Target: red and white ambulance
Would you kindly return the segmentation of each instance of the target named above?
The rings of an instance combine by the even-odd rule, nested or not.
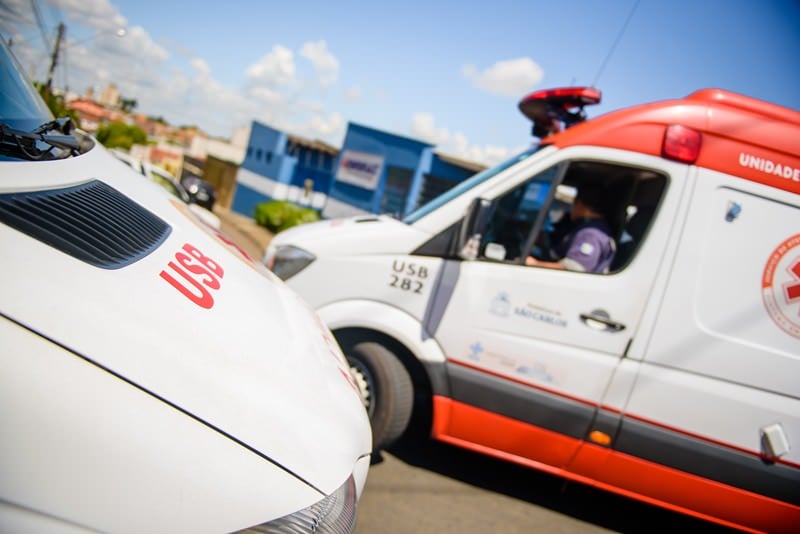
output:
[[[584,106],[599,101],[600,94],[592,88],[567,88],[531,94],[519,104],[542,142],[505,163],[474,176],[402,220],[383,216],[324,221],[291,229],[275,237],[264,260],[316,309],[342,344],[368,402],[376,447],[386,446],[405,431],[413,409],[431,412],[430,432],[434,438],[716,522],[755,531],[797,532],[800,520],[800,112],[720,89],[700,90],[684,98],[631,107],[584,121]],[[606,193],[606,214],[615,242],[614,258],[606,274],[527,266],[525,259],[546,253],[549,234],[569,209],[577,188],[600,183]]]
[[[0,453],[0,533],[153,532],[301,532],[354,532],[358,499],[364,487],[371,459],[371,431],[362,400],[345,358],[325,325],[293,291],[216,229],[203,222],[183,201],[169,197],[117,159],[86,133],[73,128],[69,120],[54,119],[0,36]]]

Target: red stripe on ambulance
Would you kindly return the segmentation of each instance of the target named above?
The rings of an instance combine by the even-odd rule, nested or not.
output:
[[[705,520],[751,532],[791,533],[800,522],[800,507],[627,454],[570,437],[444,397],[434,395],[433,400],[435,414],[431,437],[444,442],[596,487]]]

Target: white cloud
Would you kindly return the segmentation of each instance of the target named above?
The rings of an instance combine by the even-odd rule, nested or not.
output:
[[[342,133],[345,122],[338,112],[326,112],[326,103],[318,99],[307,98],[321,89],[326,89],[337,81],[339,69],[339,61],[327,48],[326,41],[306,42],[297,53],[310,62],[316,79],[310,80],[298,71],[293,52],[287,48],[279,45],[274,46],[271,52],[247,69],[246,74],[249,88],[244,96],[253,105],[251,113],[271,126],[296,134],[314,138],[325,139]]]
[[[489,166],[499,163],[511,156],[511,152],[506,148],[488,145],[483,147],[470,144],[466,135],[460,132],[451,133],[447,128],[436,125],[433,115],[429,113],[416,113],[412,116],[411,127],[411,135],[434,145],[437,151],[459,158]]]
[[[289,132],[337,144],[334,139],[343,135],[347,121],[331,103],[360,102],[366,98],[362,87],[354,85],[336,90],[336,100],[326,91],[339,83],[341,63],[324,40],[306,42],[296,50],[277,44],[243,71],[243,85],[226,85],[214,77],[213,67],[206,59],[167,41],[157,41],[141,26],[127,27],[127,21],[109,0],[39,0],[48,6],[43,15],[58,14],[68,27],[54,82],[82,95],[89,86],[100,92],[110,83],[116,83],[123,97],[137,99],[137,111],[163,118],[174,124],[196,124],[212,135],[223,135],[256,119]],[[14,50],[33,79],[45,80],[56,25],[46,21],[53,33],[43,40],[28,0],[0,0],[0,33],[14,39]],[[503,149],[470,145],[466,137],[437,124],[432,113],[418,113],[411,120],[412,135],[433,144],[446,153],[487,164],[497,160]],[[536,84],[542,72],[529,58],[501,62],[481,72],[473,66],[464,67],[464,74],[479,87],[495,92],[522,93],[514,84]],[[372,89],[368,99],[391,105],[389,97]],[[115,30],[126,27],[125,37],[118,37]]]
[[[84,25],[97,29],[110,29],[120,26],[126,26],[126,20],[108,0],[60,0],[57,2],[51,2],[64,12],[70,20],[79,21]]]
[[[325,112],[325,103],[317,100],[312,101],[308,100],[298,102],[299,107],[313,114],[321,114]]]
[[[18,39],[21,35],[19,30],[24,27],[31,27],[35,25],[34,13],[31,9],[30,0],[3,0],[0,4],[0,29],[6,38]],[[41,43],[41,37],[36,37]]]
[[[308,135],[315,138],[326,138],[343,133],[345,121],[339,113],[333,112],[325,116],[320,114],[313,116],[307,126]]]
[[[249,95],[264,103],[271,105],[278,105],[285,102],[285,96],[278,91],[265,87],[255,87],[249,90]]]
[[[445,145],[449,143],[451,138],[449,131],[445,128],[436,126],[434,116],[429,113],[418,112],[413,114],[411,128],[412,135],[431,144],[438,145]]]
[[[482,147],[473,146],[468,153],[467,159],[483,163],[484,165],[491,166],[498,164],[509,158],[515,153],[522,150],[512,151],[505,147],[501,147],[492,145],[486,145]]]
[[[247,68],[246,73],[248,80],[252,83],[272,86],[287,85],[295,81],[296,67],[294,61],[294,53],[289,49],[280,45],[275,45],[270,53],[263,56],[259,61]]]
[[[361,89],[356,86],[352,86],[344,91],[343,96],[345,101],[352,102],[356,102],[361,100],[362,96]]]
[[[211,71],[210,67],[204,59],[198,58],[194,58],[190,63],[195,70],[197,74],[200,79],[206,79],[210,77]]]
[[[522,58],[500,61],[480,73],[475,65],[467,64],[462,69],[462,74],[468,79],[472,81],[475,86],[491,93],[503,96],[516,96],[530,91],[534,86],[540,82],[543,76],[543,71],[540,66],[528,57]]]
[[[126,54],[125,61],[129,68],[133,62],[138,65],[147,65],[148,69],[135,69],[139,70],[154,70],[170,58],[169,52],[164,48],[152,40],[149,34],[140,26],[135,26],[127,29],[125,35],[120,37],[112,33],[98,34],[92,45],[101,45],[106,52],[120,54]],[[113,60],[120,60],[118,56]]]
[[[479,163],[488,166],[493,166],[511,157],[513,152],[506,148],[492,145],[486,145],[482,146],[476,145],[471,145],[463,134],[456,135],[452,144],[446,147],[442,147],[443,152],[465,160]]]
[[[323,139],[342,134],[345,122],[339,113],[327,111],[325,101],[308,99],[306,93],[326,88],[338,80],[339,62],[324,41],[306,42],[297,53],[310,62],[313,75],[299,80],[294,51],[277,44],[266,54],[246,69],[244,87],[226,86],[214,77],[211,66],[204,58],[194,56],[189,50],[177,52],[177,45],[160,45],[141,27],[127,27],[123,38],[118,37],[115,30],[126,25],[126,20],[108,0],[41,0],[50,4],[55,10],[43,10],[45,15],[57,11],[67,28],[54,80],[55,84],[82,95],[90,86],[98,93],[110,83],[117,84],[123,97],[136,99],[138,111],[154,116],[159,116],[174,124],[196,124],[213,135],[222,135],[257,118],[292,133]],[[55,32],[42,38],[28,0],[0,0],[0,33],[13,39],[13,49],[28,73],[35,80],[45,80]]]
[[[126,50],[141,54],[142,60],[149,60],[148,53],[155,52],[155,58],[164,59],[167,53],[162,49],[138,41],[135,47],[131,41],[145,33],[142,29],[131,37],[131,31],[125,27],[128,21],[106,0],[50,0],[46,1],[61,14],[57,18],[52,16],[52,10],[39,8],[40,18],[35,17],[29,0],[3,0],[0,4],[0,32],[12,38],[14,45],[14,52],[34,79],[41,80],[45,78],[56,39],[57,21],[63,21],[65,29],[60,46],[56,76],[68,68],[69,80],[57,80],[63,85],[75,86],[74,81],[81,81],[90,74],[98,73],[101,80],[103,72],[115,72],[110,55],[115,55],[114,60],[129,63],[129,57],[120,58],[118,54]],[[118,37],[118,30],[126,29],[124,38]],[[35,31],[41,21],[42,27],[39,32]],[[125,42],[132,46],[125,49]]]
[[[319,83],[321,87],[326,88],[333,84],[338,79],[339,62],[334,55],[327,50],[327,43],[323,40],[316,42],[308,42],[303,45],[300,51],[300,55],[310,61],[319,78]]]

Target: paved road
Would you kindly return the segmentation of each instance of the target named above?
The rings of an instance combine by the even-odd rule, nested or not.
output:
[[[382,454],[373,462],[359,507],[356,534],[455,533],[463,534],[480,533],[535,533],[584,534],[616,532],[634,533],[701,532],[708,534],[729,534],[733,531],[576,483],[567,483],[562,479],[431,440],[423,440],[415,445],[402,445]]]
[[[258,226],[252,218],[242,215],[220,207],[214,207],[214,213],[218,215],[221,222],[221,229],[224,234],[233,241],[253,258],[259,261],[261,260],[272,235],[266,228]]]

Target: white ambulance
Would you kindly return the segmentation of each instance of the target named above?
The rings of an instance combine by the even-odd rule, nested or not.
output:
[[[353,532],[371,457],[371,430],[360,394],[339,346],[310,307],[263,266],[194,214],[185,203],[167,196],[65,120],[54,120],[0,37],[0,455],[0,533],[87,532],[232,532],[253,528],[260,532]]]
[[[437,439],[713,521],[756,531],[798,532],[800,521],[800,113],[725,90],[703,89],[682,99],[642,105],[585,120],[584,106],[599,101],[600,93],[589,87],[536,92],[519,103],[542,142],[507,162],[472,177],[400,221],[386,216],[362,216],[301,226],[276,236],[263,260],[314,307],[344,347],[368,403],[376,447],[386,447],[406,430],[413,406],[419,414],[431,410],[430,433]],[[600,183],[607,193],[604,212],[614,240],[614,257],[606,272],[529,266],[530,258],[547,259],[549,238],[580,187]],[[587,255],[595,249],[591,243],[578,248]]]

